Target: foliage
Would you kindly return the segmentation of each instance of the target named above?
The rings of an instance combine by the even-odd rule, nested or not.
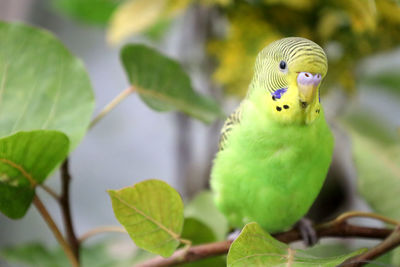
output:
[[[2,103],[0,107],[0,143],[1,149],[0,176],[0,211],[12,218],[20,218],[25,214],[34,196],[35,187],[44,181],[47,177],[65,158],[69,150],[74,149],[85,134],[94,105],[94,98],[88,76],[80,60],[71,55],[59,41],[47,32],[17,23],[12,24],[0,22],[0,99]]]
[[[148,180],[137,184],[133,187],[128,187],[118,190],[110,190],[108,191],[111,198],[115,215],[118,220],[125,228],[131,237],[139,247],[143,248],[151,252],[167,257],[173,253],[181,241],[180,237],[183,225],[183,203],[178,193],[164,182],[157,180]]]
[[[130,82],[142,99],[148,106],[157,111],[163,111],[178,110],[207,123],[211,123],[223,114],[216,102],[199,94],[192,89],[191,82],[189,78],[178,63],[164,56],[158,52],[152,49],[142,45],[126,45],[121,51],[121,59]]]
[[[192,217],[197,219],[202,222],[209,227],[213,229],[216,236],[217,240],[224,240],[228,232],[228,223],[226,219],[215,206],[213,200],[213,195],[211,191],[204,191],[195,196],[185,207],[185,217]]]
[[[26,131],[40,129],[57,130],[65,133],[70,140],[70,150],[75,148],[85,134],[94,108],[94,98],[88,75],[81,61],[72,55],[61,42],[48,32],[18,23],[8,23],[0,22],[0,90],[1,94],[0,117],[0,136],[4,136],[21,131]]]
[[[227,262],[227,266],[231,267],[236,266],[305,266],[317,266],[324,267],[333,266],[338,266],[346,260],[366,251],[362,249],[345,255],[326,258],[316,258],[300,250],[295,250],[288,247],[287,245],[276,240],[266,232],[256,223],[249,223],[243,228],[242,232],[236,240],[232,244],[228,254]]]
[[[65,134],[55,131],[38,130],[29,132],[19,132],[13,135],[6,137],[0,138],[0,211],[9,217],[15,219],[20,218],[24,216],[32,201],[35,193],[35,187],[39,184],[43,183],[52,170],[67,156],[69,141]]]

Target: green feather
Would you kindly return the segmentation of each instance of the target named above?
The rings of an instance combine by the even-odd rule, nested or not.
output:
[[[261,52],[257,61],[260,65],[256,66],[256,72],[247,97],[242,102],[239,109],[233,114],[240,114],[240,119],[228,118],[229,128],[225,125],[222,132],[223,148],[216,156],[211,175],[211,186],[215,194],[215,202],[219,209],[225,214],[232,226],[241,227],[248,222],[257,222],[266,230],[270,232],[282,231],[291,226],[304,216],[312,204],[319,192],[325,179],[332,158],[333,148],[333,137],[325,119],[323,110],[319,103],[318,95],[305,106],[299,100],[299,93],[295,79],[298,73],[293,73],[292,69],[322,73],[324,77],[327,69],[317,68],[308,62],[314,58],[310,53],[300,56],[301,48],[300,42],[313,47],[318,46],[307,39],[297,38],[287,38],[272,44]],[[273,65],[279,65],[282,57],[289,62],[288,71],[280,80],[281,86],[286,86],[289,90],[278,100],[272,100],[270,91],[278,88],[265,88],[265,83],[273,84],[273,81],[266,81],[267,77],[274,77],[274,71],[279,72],[279,68]],[[279,50],[284,45],[278,46],[279,42],[289,43],[283,52]],[[297,60],[292,60],[291,56],[285,55],[284,51],[297,55]],[[276,106],[283,107],[284,105],[291,107],[277,111]],[[289,49],[297,44],[298,51]]]

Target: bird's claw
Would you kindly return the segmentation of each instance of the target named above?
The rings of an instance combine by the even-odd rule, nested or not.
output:
[[[303,218],[299,220],[295,227],[300,231],[300,234],[304,243],[307,247],[315,245],[318,241],[318,237],[316,232],[314,228],[313,229],[313,224],[311,220],[306,218]]]

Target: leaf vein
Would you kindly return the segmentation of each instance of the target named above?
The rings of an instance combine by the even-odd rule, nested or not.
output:
[[[12,161],[4,158],[0,158],[0,161],[18,170],[31,184],[31,186],[32,188],[36,186],[37,184],[37,183],[33,177],[32,176],[32,175],[27,172],[23,167]]]
[[[160,228],[170,235],[173,239],[179,240],[179,235],[174,232],[166,227],[162,224],[150,216],[146,214],[142,211],[136,207],[131,205],[128,203],[117,194],[114,194],[115,199],[116,198],[122,203],[126,206],[132,209],[141,215],[146,218],[150,221],[155,224]]]

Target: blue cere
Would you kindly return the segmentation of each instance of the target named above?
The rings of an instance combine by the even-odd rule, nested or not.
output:
[[[287,88],[283,88],[279,89],[271,93],[271,95],[274,97],[272,98],[279,99],[281,98],[283,94],[287,92]]]

